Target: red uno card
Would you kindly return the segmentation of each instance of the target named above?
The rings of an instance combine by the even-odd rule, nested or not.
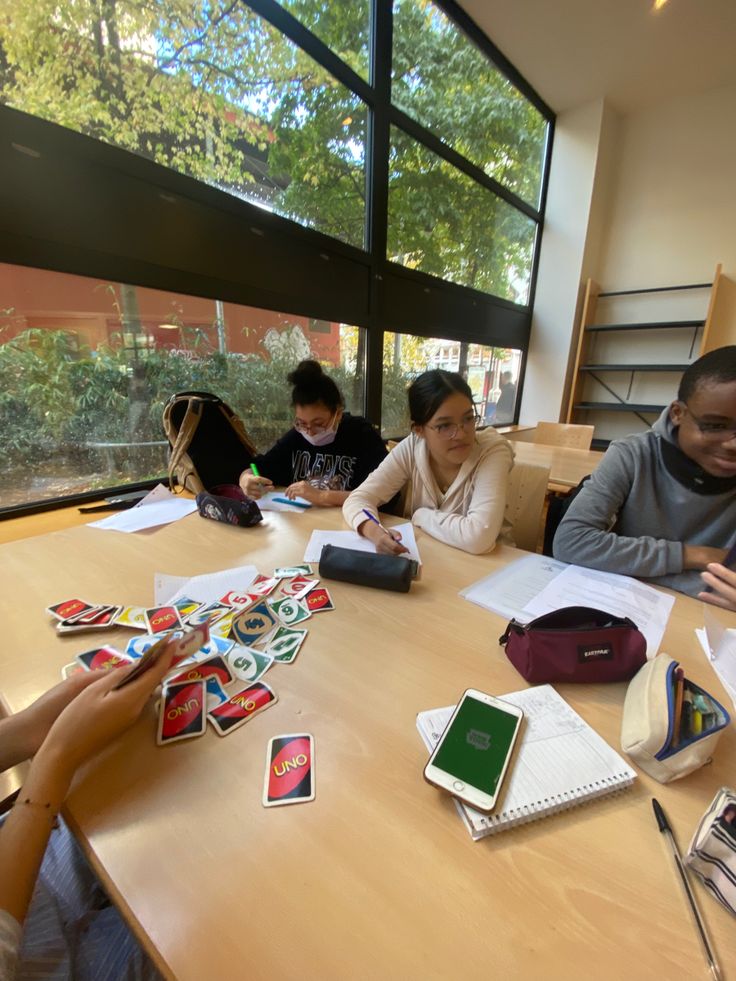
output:
[[[75,659],[81,666],[90,671],[101,669],[107,670],[128,665],[132,663],[132,659],[127,655],[118,651],[114,647],[105,646],[76,655]]]
[[[67,633],[89,631],[103,629],[114,626],[118,615],[121,610],[121,606],[96,607],[58,623],[56,628],[58,633]]]
[[[179,612],[175,606],[164,606],[145,610],[145,617],[149,628],[149,632],[153,634],[160,633],[175,629],[182,626],[182,622],[180,617]]]
[[[187,682],[167,685],[160,700],[157,739],[158,744],[162,745],[179,740],[202,736],[206,727],[206,695],[205,682],[201,680]]]
[[[239,609],[243,609],[251,606],[261,598],[259,594],[255,593],[242,592],[231,590],[221,597],[219,602],[230,607],[234,607]]]
[[[313,613],[332,610],[335,608],[330,595],[327,589],[321,587],[312,590],[304,597],[303,601],[309,610]]]
[[[282,581],[280,589],[282,595],[291,597],[297,599],[303,598],[307,593],[318,585],[319,580],[315,579],[311,579],[303,576],[298,576],[288,581]]]
[[[268,744],[262,803],[267,807],[310,801],[315,797],[314,749],[313,737],[308,733],[284,735],[273,737]]]
[[[257,682],[231,695],[228,700],[210,710],[208,716],[218,734],[222,736],[226,735],[238,728],[255,715],[277,701],[277,696],[269,686],[261,682]]]
[[[53,616],[62,621],[69,620],[94,608],[93,605],[78,599],[71,599],[52,605],[45,610],[49,615]]]
[[[222,655],[216,655],[201,662],[187,666],[183,671],[166,683],[168,684],[190,680],[207,680],[214,676],[223,686],[233,682],[233,675]]]
[[[248,592],[252,594],[256,594],[260,596],[265,596],[271,593],[279,584],[280,580],[275,577],[267,577],[259,574],[248,587]]]

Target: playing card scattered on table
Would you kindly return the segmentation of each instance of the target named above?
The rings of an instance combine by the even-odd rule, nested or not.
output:
[[[257,714],[277,702],[277,696],[269,686],[262,682],[257,682],[233,694],[224,702],[210,710],[207,716],[218,734],[224,736],[230,733],[244,724]]]
[[[311,734],[302,733],[277,736],[270,739],[267,749],[266,762],[262,802],[265,807],[269,807],[311,801],[315,796],[314,761],[314,744]]]
[[[60,633],[118,627],[144,632],[130,638],[123,652],[107,644],[78,654],[61,669],[63,678],[80,671],[133,666],[116,680],[115,689],[129,683],[153,666],[166,651],[173,657],[158,703],[157,742],[161,745],[205,735],[207,719],[220,737],[231,733],[279,699],[273,688],[259,679],[275,664],[292,664],[303,645],[309,630],[293,628],[314,613],[335,609],[329,591],[320,585],[308,563],[275,568],[271,577],[259,574],[249,583],[240,575],[240,588],[227,589],[226,578],[217,592],[209,592],[208,603],[196,600],[195,580],[179,579],[178,598],[167,602],[165,592],[156,592],[160,605],[151,607],[95,604],[78,598],[61,601],[45,608]],[[270,741],[263,801],[266,806],[310,800],[314,797],[314,747],[309,733],[275,737]],[[190,581],[193,595],[186,595]],[[211,601],[224,590],[218,602]]]

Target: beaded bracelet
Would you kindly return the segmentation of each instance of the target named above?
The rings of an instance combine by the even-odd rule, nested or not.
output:
[[[52,804],[49,802],[45,803],[34,801],[29,798],[19,799],[15,801],[14,807],[21,805],[32,807],[37,807],[46,810],[54,825],[56,824],[58,813],[58,808],[52,808]]]

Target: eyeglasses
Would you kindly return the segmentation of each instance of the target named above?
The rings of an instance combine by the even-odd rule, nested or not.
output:
[[[685,411],[692,419],[704,439],[715,442],[725,442],[736,437],[736,426],[732,424],[717,422],[710,422],[704,421],[693,413],[689,408],[686,403],[681,403]]]
[[[426,428],[428,428],[436,432],[439,438],[446,440],[454,439],[459,431],[469,432],[477,428],[480,418],[476,413],[467,416],[459,423],[442,423],[435,425],[427,424]]]
[[[329,429],[333,423],[337,413],[336,413],[325,422],[321,420],[306,422],[297,418],[294,419],[293,424],[294,428],[298,431],[312,433],[316,431],[321,431]]]

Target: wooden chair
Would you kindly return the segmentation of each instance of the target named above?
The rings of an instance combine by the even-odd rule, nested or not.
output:
[[[534,435],[534,442],[543,444],[561,446],[578,449],[589,450],[591,446],[594,430],[594,425],[571,424],[548,422],[538,422]]]
[[[532,552],[536,552],[541,534],[542,518],[550,472],[550,468],[528,464],[516,463],[509,474],[507,488],[506,518],[512,526],[512,536],[517,547]]]

